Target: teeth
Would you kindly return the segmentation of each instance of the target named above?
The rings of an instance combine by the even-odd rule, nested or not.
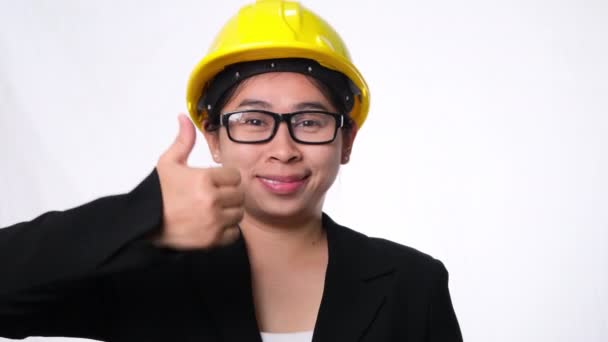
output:
[[[302,179],[296,180],[295,179],[292,181],[284,181],[273,179],[268,178],[264,177],[260,177],[260,178],[269,183],[276,184],[280,184],[289,183],[295,181],[299,181]]]

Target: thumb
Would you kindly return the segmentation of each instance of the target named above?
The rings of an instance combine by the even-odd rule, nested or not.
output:
[[[183,114],[178,115],[179,129],[178,135],[173,143],[165,153],[165,157],[170,160],[183,164],[185,164],[194,146],[196,138],[196,134],[194,126],[188,117]]]

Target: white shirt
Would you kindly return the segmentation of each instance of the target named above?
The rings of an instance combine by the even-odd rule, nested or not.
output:
[[[271,333],[261,332],[261,337],[263,342],[311,342],[313,335],[313,331],[303,331],[305,332],[285,333]]]

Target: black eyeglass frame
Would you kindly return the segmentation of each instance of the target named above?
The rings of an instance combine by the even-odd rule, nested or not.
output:
[[[242,110],[220,114],[220,126],[225,126],[230,140],[237,143],[250,144],[258,144],[265,143],[272,140],[275,136],[282,121],[287,124],[289,133],[292,139],[298,143],[310,145],[317,145],[328,144],[334,141],[337,135],[338,129],[351,127],[350,126],[351,119],[345,114],[335,113],[319,110],[306,110],[287,113],[277,113],[265,110],[254,110]],[[243,113],[262,113],[271,116],[275,122],[273,130],[269,137],[263,140],[247,141],[238,140],[232,137],[229,127],[229,117],[236,114],[241,114]],[[306,113],[315,114],[324,114],[333,117],[336,123],[334,133],[331,139],[318,142],[312,142],[300,140],[295,136],[291,122],[293,116]]]

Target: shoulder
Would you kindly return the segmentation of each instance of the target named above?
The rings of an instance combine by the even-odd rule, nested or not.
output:
[[[383,263],[392,264],[396,281],[403,286],[405,283],[409,287],[417,288],[418,291],[424,291],[439,288],[443,286],[447,286],[448,276],[448,272],[443,263],[430,255],[411,247],[381,238],[366,237],[371,249],[376,251],[375,255]],[[415,283],[412,279],[416,279]]]
[[[443,267],[442,262],[430,255],[412,247],[397,243],[386,239],[375,237],[369,237],[362,234],[366,239],[371,249],[375,250],[379,256],[383,258],[387,261],[391,261],[399,268],[409,268],[413,267],[418,268],[432,268]]]
[[[398,273],[403,273],[407,275],[414,275],[418,278],[423,277],[430,277],[435,278],[442,275],[447,272],[442,262],[428,254],[412,247],[382,238],[376,237],[371,237],[345,226],[340,225],[336,223],[328,217],[325,217],[326,225],[330,227],[334,231],[335,239],[352,251],[357,254],[357,259],[361,260],[363,263],[372,264],[385,268],[390,265],[392,269]]]

